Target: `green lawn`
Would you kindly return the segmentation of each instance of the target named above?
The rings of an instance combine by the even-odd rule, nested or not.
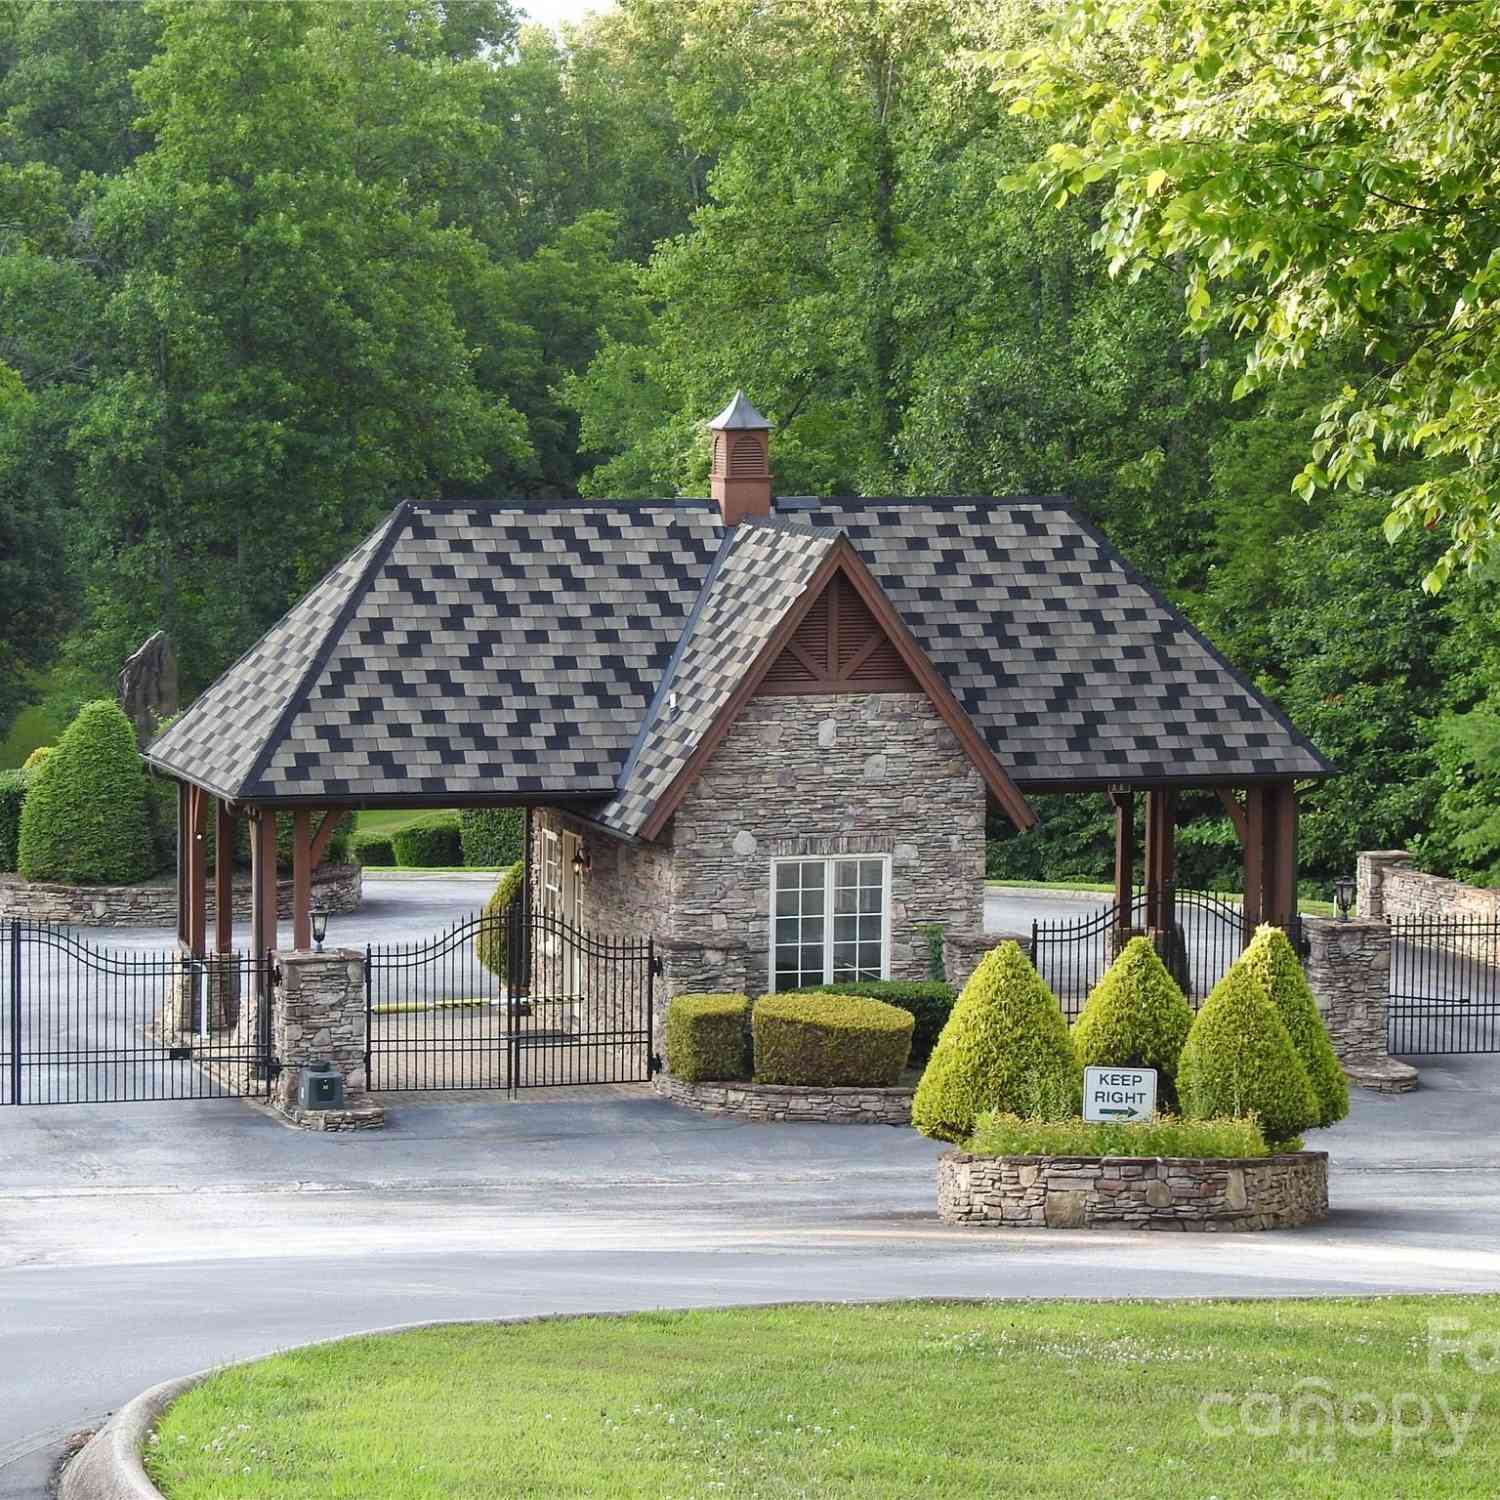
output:
[[[813,1306],[462,1327],[348,1341],[218,1374],[170,1409],[148,1449],[148,1470],[170,1500],[447,1499],[454,1497],[775,1497],[950,1497],[1195,1497],[1432,1497],[1493,1495],[1500,1454],[1500,1374],[1478,1374],[1456,1356],[1428,1369],[1427,1320],[1465,1317],[1477,1331],[1500,1327],[1500,1299],[1403,1299],[1320,1302]],[[1291,1431],[1291,1403],[1309,1394],[1329,1396],[1339,1413],[1332,1432]]]
[[[1114,886],[1110,883],[1069,880],[1015,880],[986,879],[986,886],[991,889],[1046,890],[1073,890],[1113,896]],[[1303,897],[1298,900],[1299,911],[1305,915],[1336,916],[1336,907],[1332,902]],[[1240,897],[1235,893],[1228,893],[1222,898],[1232,905],[1239,905]]]
[[[399,810],[384,810],[361,811],[356,814],[356,832],[392,835],[414,822],[444,811],[439,809]]]

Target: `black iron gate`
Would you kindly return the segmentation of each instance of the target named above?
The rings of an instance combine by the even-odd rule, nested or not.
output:
[[[1395,1055],[1500,1053],[1500,921],[1489,919],[1419,917],[1391,920],[1391,979],[1387,1014],[1388,1048]]]
[[[273,1068],[269,1029],[269,988],[274,975],[270,955],[224,954],[197,960],[178,951],[90,943],[63,926],[11,919],[0,925],[0,1005],[0,1104],[116,1103],[267,1095]]]
[[[519,901],[504,912],[473,915],[422,943],[374,946],[367,949],[367,1074],[371,1091],[503,1089],[648,1081],[654,1068],[651,1046],[656,960],[652,940],[593,935],[547,912],[527,914]]]
[[[1119,953],[1122,930],[1126,936],[1139,934],[1147,925],[1146,892],[1138,890],[1133,898],[1128,922],[1122,922],[1118,902],[1070,919],[1033,922],[1032,960],[1071,1021],[1081,1011],[1088,994]],[[1244,948],[1247,938],[1243,913],[1235,898],[1217,893],[1174,889],[1169,893],[1170,925],[1155,932],[1156,949],[1191,1003],[1196,1008]]]

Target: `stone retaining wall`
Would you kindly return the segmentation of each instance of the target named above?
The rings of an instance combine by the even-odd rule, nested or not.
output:
[[[1014,1228],[1125,1228],[1197,1231],[1242,1231],[1292,1227],[1322,1221],[1328,1212],[1327,1153],[1299,1152],[1261,1158],[1229,1159],[981,1157],[950,1150],[938,1160],[938,1203],[941,1217],[949,1223]]]
[[[910,1125],[912,1088],[779,1086],[729,1081],[691,1083],[660,1073],[653,1082],[657,1092],[671,1101],[713,1116],[732,1116],[763,1122],[813,1122],[820,1123]]]
[[[48,882],[28,882],[15,875],[0,876],[0,919],[16,918],[85,927],[175,927],[179,916],[175,882],[123,886],[79,886]],[[322,866],[313,877],[313,905],[335,913],[351,913],[361,909],[363,869],[361,865]],[[234,881],[234,914],[237,920],[249,918],[252,889],[247,875]],[[292,882],[288,879],[278,883],[278,917],[291,919]]]
[[[1441,922],[1500,924],[1500,889],[1475,887],[1455,880],[1423,873],[1415,868],[1412,856],[1404,850],[1364,851],[1357,856],[1357,915],[1363,919],[1389,922],[1422,918],[1434,924],[1426,935],[1433,943],[1493,964],[1500,960],[1500,947],[1492,934],[1456,933],[1446,938],[1441,929]]]

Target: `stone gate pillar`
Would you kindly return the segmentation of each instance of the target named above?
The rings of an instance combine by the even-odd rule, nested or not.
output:
[[[367,1013],[364,952],[346,948],[319,952],[300,950],[275,954],[281,978],[272,991],[271,1048],[280,1069],[273,1086],[273,1103],[289,1120],[308,1129],[337,1130],[378,1127],[384,1123],[384,1108],[369,1099],[366,1091]],[[302,1110],[298,1103],[300,1077],[304,1067],[330,1061],[345,1081],[346,1107],[341,1110]]]
[[[1387,1024],[1391,961],[1391,930],[1384,920],[1343,920],[1303,916],[1302,929],[1310,950],[1305,965],[1306,975],[1337,1055],[1351,1083],[1384,1092],[1404,1092],[1415,1086],[1417,1070],[1389,1055]]]

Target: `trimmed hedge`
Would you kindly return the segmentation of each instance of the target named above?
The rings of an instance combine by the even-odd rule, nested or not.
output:
[[[392,837],[392,845],[397,865],[404,867],[456,867],[462,862],[460,821],[456,813],[438,813],[418,820],[398,830]]]
[[[500,875],[494,892],[485,907],[484,919],[476,938],[475,951],[479,962],[492,973],[504,979],[507,972],[509,926],[502,918],[514,899],[522,883],[524,872],[524,862],[518,860]]]
[[[912,1013],[914,1021],[910,1063],[916,1065],[925,1064],[953,1008],[957,995],[956,989],[944,981],[853,981],[830,985],[810,986],[777,993],[816,994],[846,994],[880,1000]]]
[[[1073,1028],[1073,1040],[1080,1066],[1150,1067],[1159,1070],[1159,1102],[1165,1112],[1176,1108],[1175,1077],[1180,1056],[1193,1020],[1193,1011],[1147,937],[1132,937],[1092,990]]]
[[[1184,1120],[1168,1116],[1135,1123],[1095,1123],[1082,1120],[1038,1121],[992,1111],[981,1115],[964,1150],[980,1156],[1055,1156],[1219,1158],[1264,1157],[1269,1148],[1255,1120],[1242,1118]]]
[[[30,777],[23,768],[0,771],[0,873],[10,873],[16,871],[22,810]]]
[[[894,1086],[910,1055],[913,1019],[909,1012],[873,999],[846,994],[798,995],[784,993],[764,996],[754,1004],[751,1020],[753,1045],[754,1079],[757,1083],[814,1086]]]
[[[665,1031],[667,1068],[670,1074],[685,1081],[742,1080],[750,1075],[746,1041],[746,1025],[751,1005],[747,995],[726,994],[684,994],[673,999],[668,1006]]]
[[[360,864],[372,866],[394,866],[396,861],[391,834],[356,831],[351,838],[351,846],[354,857]]]
[[[1180,1059],[1177,1083],[1185,1114],[1197,1119],[1256,1116],[1267,1141],[1273,1145],[1294,1141],[1319,1118],[1319,1104],[1290,1034],[1264,987],[1249,969],[1235,963],[1215,986],[1195,1019]]]
[[[1348,1082],[1330,1040],[1301,965],[1284,930],[1263,923],[1237,962],[1255,975],[1269,995],[1289,1033],[1317,1098],[1319,1110],[1316,1126],[1327,1127],[1348,1116],[1349,1102]]]
[[[924,1134],[959,1144],[972,1134],[977,1116],[987,1110],[1001,1110],[1029,1118],[1063,1118],[1081,1112],[1082,1075],[1064,1017],[1055,997],[1015,941],[1006,941],[988,953],[975,970],[956,1003],[919,1084],[913,1102],[913,1125]]]
[[[23,763],[21,769],[27,771],[33,771],[54,753],[56,746],[46,745],[41,745],[32,750]]]
[[[32,774],[21,815],[18,861],[19,873],[28,880],[56,880],[77,883],[128,884],[143,881],[156,871],[155,853],[148,816],[146,779],[132,724],[112,700],[100,699],[85,705],[61,737],[54,751]]]
[[[460,839],[462,863],[468,867],[506,867],[524,856],[525,810],[521,808],[467,809],[460,816]]]

